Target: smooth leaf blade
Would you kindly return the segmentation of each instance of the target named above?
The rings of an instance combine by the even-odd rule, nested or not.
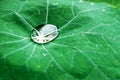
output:
[[[115,80],[119,79],[120,71],[119,66],[120,68],[120,62],[119,64],[120,58],[119,54],[120,52],[119,47],[120,41],[119,43],[120,25],[120,14],[119,16],[120,11],[110,7],[106,4],[102,3],[97,3],[91,4],[90,2],[82,1],[84,2],[78,1],[67,0],[66,3],[63,1],[56,0],[34,1],[18,1],[18,0],[11,4],[9,3],[12,1],[1,1],[0,4],[1,4],[0,8],[1,12],[0,21],[0,36],[1,34],[0,43],[0,59],[1,59],[0,63],[1,67],[0,68],[0,72],[2,80],[7,80],[11,79],[18,80],[40,80],[38,79],[45,80],[81,80],[79,79],[88,80]],[[46,44],[38,44],[33,42],[30,37],[33,28],[37,26],[43,24],[47,24],[45,23],[52,24],[58,26],[60,35],[54,40]]]

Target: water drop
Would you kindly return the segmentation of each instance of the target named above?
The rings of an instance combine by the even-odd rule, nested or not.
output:
[[[43,56],[47,56],[48,55],[44,53]]]
[[[103,12],[105,12],[105,9],[102,9]]]
[[[90,5],[94,5],[93,1],[92,3],[91,1]]]
[[[100,44],[96,44],[96,47],[100,46],[98,45]]]
[[[57,6],[59,4],[57,3],[53,3],[53,5]]]
[[[46,43],[47,43],[53,40],[57,37],[59,33],[57,27],[55,25],[49,24],[45,24],[47,25],[41,25],[35,28],[32,32],[31,37],[34,42],[43,44]]]
[[[81,3],[83,3],[83,0],[78,1]]]

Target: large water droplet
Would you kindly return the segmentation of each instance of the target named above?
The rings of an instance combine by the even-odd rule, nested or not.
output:
[[[32,32],[31,37],[34,42],[44,44],[42,43],[47,43],[53,40],[57,37],[59,32],[58,31],[57,27],[55,25],[49,24],[45,24],[47,25],[41,25],[35,28]]]

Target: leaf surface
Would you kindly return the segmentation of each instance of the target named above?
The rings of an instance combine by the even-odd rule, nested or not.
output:
[[[91,2],[82,1],[76,0],[65,0],[67,1],[59,0],[21,0],[4,0],[0,2],[0,40],[0,79],[3,80],[41,80],[119,80],[120,78],[120,21],[120,11],[116,9],[111,7],[104,3],[97,3],[91,4]],[[37,44],[32,41],[30,37],[33,28],[42,24],[52,24],[56,25],[59,29],[59,36],[54,40],[46,44]]]
[[[120,9],[120,0],[88,0],[86,1],[98,2],[104,2],[108,3],[111,7],[115,7]]]

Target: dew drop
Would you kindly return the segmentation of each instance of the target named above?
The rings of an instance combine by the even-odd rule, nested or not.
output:
[[[96,47],[100,46],[98,45],[100,44],[96,44]]]
[[[93,1],[92,3],[91,1],[90,5],[94,5]]]
[[[83,0],[78,1],[81,3],[83,3]]]
[[[35,28],[32,32],[31,37],[34,42],[43,44],[46,43],[47,43],[53,40],[57,37],[59,33],[57,27],[55,25],[49,24],[44,24],[46,25],[41,25]]]
[[[44,53],[43,56],[47,56],[48,55]]]
[[[57,6],[59,4],[57,3],[53,3],[53,5]]]
[[[105,9],[102,9],[103,12],[105,12]]]

